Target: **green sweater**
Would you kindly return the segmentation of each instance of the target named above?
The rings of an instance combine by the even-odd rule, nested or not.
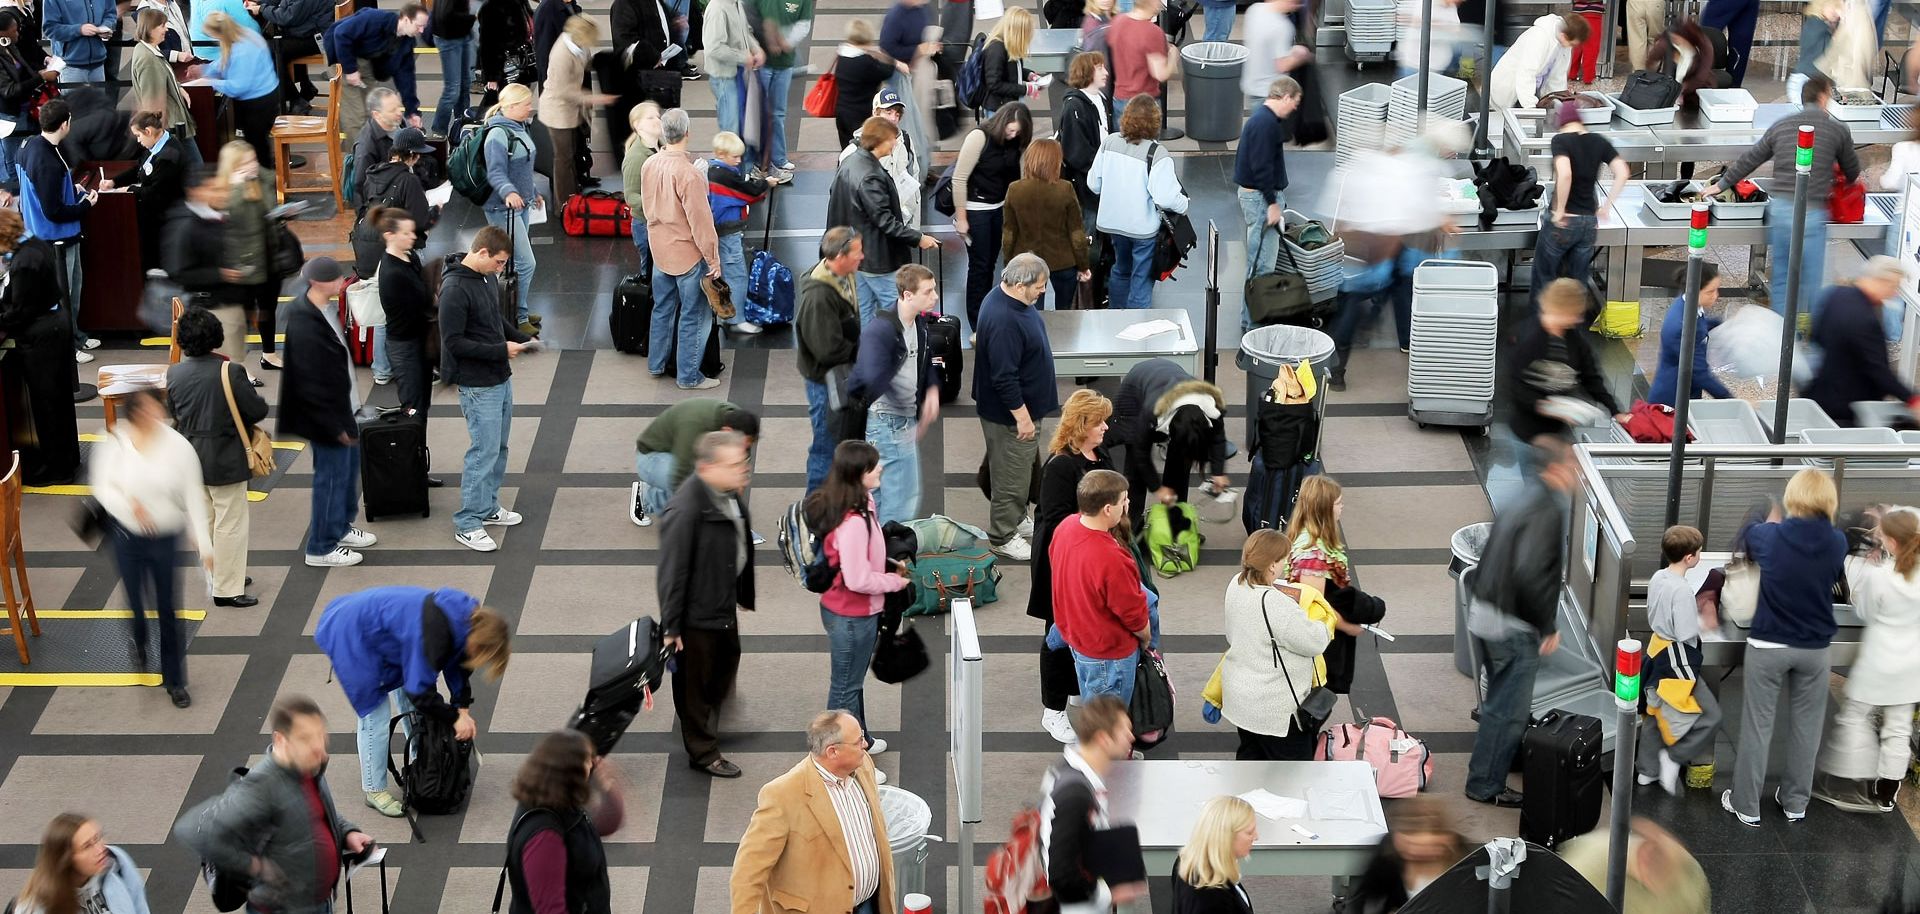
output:
[[[757,36],[766,54],[765,66],[770,69],[789,69],[795,66],[797,49],[787,39],[792,25],[802,20],[812,21],[814,13],[814,0],[748,0],[749,19],[760,23],[761,31]]]
[[[673,486],[676,492],[681,482],[693,471],[697,443],[702,436],[722,428],[721,417],[730,411],[739,408],[735,404],[715,398],[693,398],[673,405],[656,417],[637,438],[636,446],[640,454],[670,452],[674,455]]]
[[[642,142],[633,142],[628,147],[622,166],[623,192],[634,219],[644,224],[644,212],[642,202],[642,183],[641,170],[647,160],[656,151]]]

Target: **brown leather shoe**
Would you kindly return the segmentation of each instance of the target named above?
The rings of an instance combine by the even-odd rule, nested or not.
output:
[[[702,276],[700,285],[710,307],[721,321],[727,321],[733,319],[736,310],[732,300],[732,293],[729,285],[722,277]]]
[[[699,770],[717,778],[732,779],[740,778],[743,774],[742,770],[728,760],[721,758],[704,766],[694,766]]]

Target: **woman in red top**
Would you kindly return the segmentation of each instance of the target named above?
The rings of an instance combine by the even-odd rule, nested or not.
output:
[[[863,684],[875,650],[879,620],[887,594],[907,588],[911,573],[903,563],[888,563],[885,538],[877,520],[872,492],[880,486],[881,474],[878,450],[865,440],[847,440],[837,445],[828,478],[807,500],[803,510],[810,529],[824,532],[820,541],[829,562],[839,570],[830,589],[821,596],[821,617],[830,642],[831,674],[827,708],[846,710],[865,728]],[[887,741],[866,735],[869,754],[884,752]]]

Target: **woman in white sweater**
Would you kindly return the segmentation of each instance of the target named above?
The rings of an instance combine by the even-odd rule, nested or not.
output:
[[[151,607],[159,618],[161,682],[176,707],[189,708],[183,644],[176,616],[178,584],[174,561],[183,534],[190,536],[208,576],[212,574],[213,558],[208,511],[199,457],[189,442],[169,425],[165,404],[158,390],[140,390],[124,399],[119,423],[93,448],[88,463],[90,492],[109,519],[109,532],[131,610],[134,662],[144,671],[148,665],[146,611]]]
[[[1512,108],[1535,108],[1539,96],[1567,89],[1572,49],[1584,41],[1591,29],[1585,19],[1576,15],[1563,16],[1551,13],[1539,17],[1513,44],[1494,67],[1490,79],[1491,104],[1495,109]]]
[[[1915,707],[1920,701],[1920,511],[1905,506],[1887,511],[1874,533],[1886,558],[1862,563],[1850,576],[1852,603],[1867,625],[1860,652],[1847,677],[1845,697],[1836,713],[1822,755],[1814,796],[1839,807],[1855,811],[1891,812],[1900,783],[1908,771]]]
[[[1279,530],[1256,530],[1243,545],[1242,567],[1225,592],[1225,633],[1230,644],[1222,663],[1223,716],[1239,729],[1237,760],[1311,760],[1318,721],[1300,722],[1297,703],[1320,681],[1315,661],[1331,641],[1332,623],[1309,618],[1301,605],[1276,586],[1282,583],[1290,544]]]

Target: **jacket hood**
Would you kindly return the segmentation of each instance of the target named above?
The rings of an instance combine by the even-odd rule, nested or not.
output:
[[[1226,407],[1226,399],[1220,388],[1203,380],[1191,379],[1174,384],[1157,399],[1154,410],[1156,416],[1163,416],[1174,407],[1175,403],[1184,397],[1199,395],[1210,397],[1214,402],[1217,410],[1224,411]]]
[[[1536,19],[1534,23],[1535,27],[1544,26],[1550,26],[1557,31],[1561,29],[1564,23],[1563,17],[1558,14],[1549,13],[1541,16]]]
[[[450,624],[454,627],[457,641],[464,642],[470,623],[472,613],[479,605],[479,599],[464,591],[450,587],[444,587],[433,591],[432,596],[434,603],[448,619]]]
[[[443,282],[486,283],[487,277],[458,261],[443,270]]]

